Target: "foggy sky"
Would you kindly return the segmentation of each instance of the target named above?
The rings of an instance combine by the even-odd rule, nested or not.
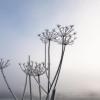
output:
[[[14,91],[20,91],[19,87],[19,85],[22,90],[25,77],[24,73],[22,72],[21,71],[18,65],[19,62],[23,62],[27,61],[27,55],[31,55],[32,60],[37,61],[43,61],[44,58],[43,51],[44,50],[43,45],[37,36],[37,34],[39,34],[45,30],[43,29],[50,29],[55,28],[57,24],[65,25],[74,24],[78,39],[75,42],[73,46],[67,46],[66,48],[66,52],[64,58],[63,66],[60,77],[58,87],[58,91],[67,94],[72,94],[74,95],[92,93],[100,94],[100,60],[99,62],[100,56],[100,22],[100,0],[39,0],[0,0],[0,58],[10,59],[10,67],[5,70],[8,80]],[[52,57],[54,66],[59,59],[60,50],[60,46],[58,45],[53,47],[52,49],[53,54],[57,53],[54,57],[56,58]],[[2,93],[2,91],[7,91],[7,87],[6,89],[1,73],[0,75],[0,93]],[[54,70],[55,72],[56,68],[55,66]]]

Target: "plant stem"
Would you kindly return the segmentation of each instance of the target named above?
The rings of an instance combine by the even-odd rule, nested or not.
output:
[[[59,74],[59,72],[61,69],[61,67],[64,55],[65,49],[65,47],[62,43],[62,52],[61,57],[58,68],[55,75],[50,87],[50,91],[56,79],[58,74]]]
[[[41,88],[39,84],[39,94],[40,100],[41,100]],[[38,74],[38,81],[40,84],[40,76]]]
[[[12,91],[8,83],[5,75],[3,71],[3,69],[1,69],[1,72],[5,82],[8,88],[8,89],[12,95],[14,99],[15,100],[17,100],[16,97]]]
[[[56,82],[54,88],[55,88],[57,83],[60,72],[63,59],[65,50],[65,47],[62,43],[62,52],[61,57],[58,68],[55,75],[50,87],[49,91],[49,93],[51,89],[54,84],[55,80]],[[49,95],[49,94],[48,92],[46,99],[47,100],[49,99],[47,99]]]
[[[49,94],[50,82],[50,41],[49,39],[48,50],[48,100],[49,100]]]
[[[45,51],[44,49],[45,53],[44,52],[45,56],[44,58],[45,60],[45,66],[46,72],[46,76],[48,79],[47,71],[46,60],[46,42],[45,44]]]
[[[45,42],[45,64],[46,74],[45,72],[47,79],[48,77],[47,69],[46,60],[46,46],[47,44]],[[51,85],[50,80],[49,81],[49,85]]]
[[[38,85],[40,86],[43,91],[47,94],[47,92],[40,83],[39,83],[34,74],[33,75],[33,76]]]
[[[32,92],[31,81],[31,76],[29,74],[29,82],[30,94],[30,100],[32,100]]]
[[[54,88],[51,95],[51,99],[49,100],[54,100],[55,99],[55,95],[56,89]]]
[[[64,57],[65,45],[64,48],[62,44],[62,49],[63,47],[62,52],[63,52],[62,55],[61,60],[59,66],[60,66],[59,69],[58,73],[54,87],[55,89],[56,87],[60,73],[62,64],[63,58]]]
[[[25,83],[24,87],[23,96],[22,94],[22,99],[20,100],[24,100],[25,90],[26,92],[27,81],[27,77],[29,76],[26,75]]]

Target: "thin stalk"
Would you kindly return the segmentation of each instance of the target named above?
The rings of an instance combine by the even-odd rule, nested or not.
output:
[[[45,70],[46,68],[46,42],[45,44]],[[48,77],[47,73],[47,69],[46,72],[46,76]]]
[[[50,41],[49,39],[48,50],[48,100],[49,100],[49,94],[50,82]]]
[[[55,89],[58,81],[58,79],[60,74],[62,63],[64,55],[65,48],[64,46],[64,50],[61,52],[63,52],[61,61],[59,65],[60,66],[59,69],[58,74],[56,80],[54,87]]]
[[[50,87],[50,91],[56,79],[58,74],[59,74],[59,71],[61,68],[62,63],[64,55],[65,49],[65,45],[62,44],[62,52],[61,57],[58,68],[55,75]]]
[[[47,43],[45,43],[45,65],[46,73],[46,77],[48,78],[47,68],[46,65],[47,67],[46,62],[47,62],[46,59],[46,51],[47,53],[46,49]],[[51,84],[49,79],[49,81],[50,86]]]
[[[24,100],[25,90],[26,92],[27,81],[28,75],[26,75],[25,83],[24,87],[23,96],[22,94],[22,99],[20,100]]]
[[[3,69],[1,69],[1,72],[3,77],[8,89],[13,97],[14,100],[18,100],[17,99],[10,87],[8,83],[5,75],[3,71]]]
[[[56,89],[54,88],[51,95],[51,99],[49,100],[54,100],[55,99],[55,95]]]
[[[30,94],[30,100],[32,100],[32,92],[31,81],[31,76],[29,74],[29,82]]]
[[[62,52],[60,62],[57,70],[53,80],[50,87],[49,91],[49,93],[51,89],[53,85],[54,85],[55,79],[57,82],[58,79],[58,77],[56,76],[58,76],[60,72],[58,71],[60,71],[63,59],[65,50],[65,47],[62,43]],[[48,94],[49,94],[48,92],[46,99],[47,100],[48,100],[47,97],[48,99]],[[55,83],[56,85],[57,83],[58,82]],[[56,79],[56,78],[57,78],[57,79]]]
[[[41,88],[39,84],[39,94],[40,100],[41,100]],[[38,81],[40,84],[40,75],[38,75]]]
[[[33,76],[34,78],[37,83],[46,94],[47,94],[47,92],[38,81],[35,76],[34,74]]]

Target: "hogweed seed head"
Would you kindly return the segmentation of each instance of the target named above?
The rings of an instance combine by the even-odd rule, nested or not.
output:
[[[33,76],[33,75],[38,76],[39,75],[43,75],[46,71],[45,64],[43,62],[41,63],[34,62],[33,64],[33,60],[32,62],[29,58],[29,61],[25,64],[24,62],[23,64],[19,63],[19,65],[22,70],[25,74]]]
[[[41,42],[48,43],[48,41],[54,41],[64,45],[69,45],[73,44],[76,38],[76,32],[74,32],[74,25],[64,26],[64,27],[60,25],[57,25],[57,29],[52,29],[52,31],[50,31],[47,29],[43,32],[42,33],[42,34],[37,35],[41,38],[39,39],[43,41]]]
[[[57,32],[56,34],[55,30],[54,28],[52,31],[49,31],[47,28],[45,31],[38,35],[40,38],[41,41],[42,39],[42,42],[47,43],[49,41],[51,41],[55,39],[56,37],[57,39]]]
[[[33,61],[30,60],[30,55],[29,57],[29,61],[27,61],[26,65],[24,62],[23,64],[19,63],[19,65],[23,72],[28,75],[32,75],[33,73]]]
[[[0,70],[2,70],[7,67],[9,66],[9,62],[10,60],[5,61],[2,59],[0,59]]]
[[[36,61],[34,68],[33,73],[34,71],[35,76],[39,76],[44,74],[46,72],[46,68],[44,63],[37,63]]]
[[[75,39],[76,39],[76,32],[72,32],[74,31],[73,27],[75,26],[73,25],[71,25],[63,27],[61,25],[57,25],[58,29],[57,31],[58,35],[58,37],[54,40],[57,42],[64,45],[72,45],[73,44]]]

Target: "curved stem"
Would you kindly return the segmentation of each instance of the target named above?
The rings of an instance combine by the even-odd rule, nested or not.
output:
[[[50,89],[50,91],[56,79],[58,74],[59,74],[59,71],[61,68],[62,63],[64,55],[65,50],[65,46],[62,44],[62,52],[60,62],[57,70],[53,80],[51,84]]]
[[[26,75],[25,83],[24,87],[23,96],[22,94],[22,99],[20,100],[24,100],[25,90],[26,92],[27,81],[28,75]]]
[[[41,100],[41,88],[39,84],[39,94],[40,100]],[[38,74],[38,81],[40,84],[40,76]]]
[[[65,49],[65,47],[62,43],[62,52],[60,62],[57,70],[53,80],[50,87],[49,91],[49,93],[51,89],[54,84],[55,80],[56,81],[55,86],[56,86],[58,79],[61,68],[62,63],[64,55]],[[47,99],[49,94],[47,94],[46,100],[49,100]]]
[[[54,87],[55,89],[58,81],[58,79],[60,74],[62,63],[64,55],[65,47],[64,48],[63,53],[61,59],[62,57],[59,67],[60,65],[57,77],[55,83]]]
[[[8,89],[12,95],[14,99],[15,100],[17,100],[16,97],[12,91],[8,83],[5,75],[3,71],[3,69],[1,69],[1,72],[5,82],[8,88]]]

